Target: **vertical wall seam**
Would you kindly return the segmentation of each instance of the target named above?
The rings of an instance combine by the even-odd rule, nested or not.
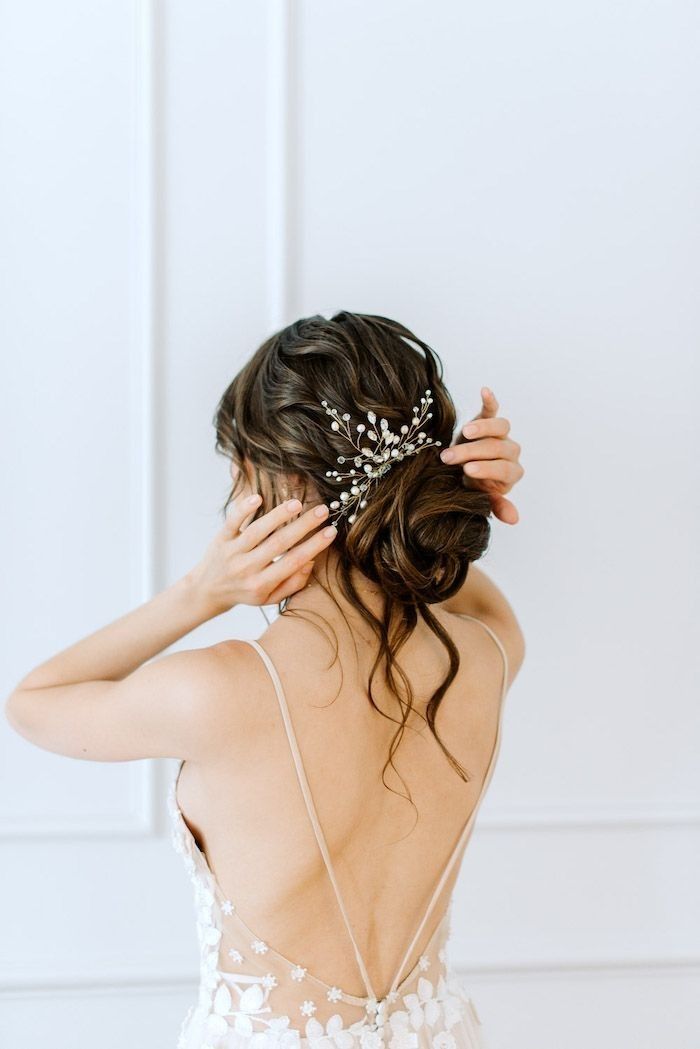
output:
[[[159,367],[162,344],[162,203],[163,195],[161,78],[162,38],[159,0],[135,0],[134,81],[134,184],[133,188],[134,240],[134,327],[132,373],[132,411],[133,415],[132,478],[137,493],[133,510],[136,568],[133,580],[133,591],[139,604],[150,600],[158,591],[161,581],[158,551],[163,547],[158,534],[160,521],[159,506],[161,491],[158,468],[160,423],[159,402]],[[160,777],[154,760],[150,759],[133,764],[132,804],[137,822],[144,833],[157,833],[160,823]]]
[[[294,159],[295,155],[294,132],[294,12],[289,0],[268,0],[266,15],[266,143],[266,320],[269,333],[290,322],[295,293],[292,264],[293,240]]]

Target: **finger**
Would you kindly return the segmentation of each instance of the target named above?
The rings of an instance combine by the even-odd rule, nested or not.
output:
[[[260,580],[264,589],[272,589],[278,586],[309,561],[313,560],[334,541],[337,531],[334,526],[329,525],[318,532],[310,538],[284,553],[280,558],[263,568],[260,572]]]
[[[223,530],[227,537],[234,537],[238,534],[242,527],[244,522],[255,512],[261,500],[260,494],[254,494],[243,498],[240,496],[235,499],[232,504],[232,508],[227,513]]]
[[[295,519],[289,521],[284,527],[280,527],[250,552],[250,562],[253,567],[262,570],[272,561],[289,550],[308,536],[311,531],[318,528],[329,517],[330,511],[326,504],[319,504]]]
[[[473,417],[473,421],[492,418],[497,415],[499,406],[494,394],[488,387],[482,387],[481,390],[482,405],[480,411]]]
[[[510,439],[504,438],[485,438],[453,446],[444,451],[441,455],[442,462],[453,464],[462,463],[473,460],[507,459],[516,462],[521,450],[518,443]]]
[[[239,549],[245,552],[253,549],[263,542],[269,535],[293,519],[301,509],[301,502],[297,499],[292,499],[279,504],[249,525],[241,536]]]
[[[469,476],[480,480],[496,481],[512,485],[524,475],[524,469],[520,464],[506,460],[500,459],[496,460],[484,460],[476,462],[469,462],[463,465],[463,470]]]
[[[459,435],[460,439],[464,437],[471,440],[478,439],[485,437],[506,437],[510,431],[510,421],[504,417],[500,416],[498,417],[483,419],[474,419],[464,425]]]
[[[481,388],[482,404],[482,409],[480,413],[480,417],[484,418],[496,416],[499,406],[493,391],[488,387],[485,386]]]
[[[513,503],[504,496],[496,494],[492,498],[492,508],[495,516],[504,523],[514,525],[519,522],[519,512]]]
[[[313,567],[313,562],[309,562],[292,576],[273,590],[268,599],[268,603],[277,603],[289,596],[301,590],[308,584]]]

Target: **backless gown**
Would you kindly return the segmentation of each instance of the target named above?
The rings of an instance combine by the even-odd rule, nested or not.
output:
[[[180,762],[169,789],[167,801],[174,849],[181,855],[193,887],[200,960],[200,979],[197,1003],[191,1005],[181,1024],[177,1049],[457,1049],[487,1049],[475,1003],[451,967],[446,948],[449,939],[452,897],[423,952],[415,958],[415,948],[453,867],[463,857],[480,806],[491,779],[500,748],[502,720],[508,677],[508,660],[501,641],[484,621],[462,614],[483,626],[497,644],[503,658],[503,673],[494,746],[478,799],[465,823],[387,993],[381,998],[375,993],[350,923],[308,782],[281,681],[270,656],[258,641],[249,641],[262,658],[274,686],[305,805],[329,877],[366,992],[364,996],[349,995],[342,987],[324,983],[303,965],[304,958],[284,957],[242,920],[234,902],[224,896],[178,805],[177,784],[184,761]],[[283,1009],[275,1005],[282,989],[286,1004]]]

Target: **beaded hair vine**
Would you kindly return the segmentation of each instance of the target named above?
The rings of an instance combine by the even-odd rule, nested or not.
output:
[[[401,425],[399,434],[392,432],[385,418],[380,418],[378,428],[376,412],[367,411],[367,420],[371,425],[368,430],[366,423],[358,423],[353,434],[349,424],[351,417],[350,413],[339,415],[337,409],[329,407],[326,399],[320,402],[325,409],[327,415],[332,416],[331,429],[339,432],[351,443],[357,454],[353,456],[337,456],[337,463],[342,464],[349,460],[355,465],[346,471],[326,470],[326,476],[334,478],[340,484],[349,482],[349,489],[339,492],[339,499],[330,502],[331,518],[334,522],[349,513],[348,522],[354,523],[358,510],[366,506],[371,487],[399,460],[418,453],[421,449],[430,446],[441,446],[442,441],[432,441],[420,427],[433,415],[427,410],[432,401],[431,390],[427,389],[424,396],[420,398],[420,408],[413,405],[413,415],[410,426],[406,424]],[[367,438],[375,443],[374,447],[359,443]]]

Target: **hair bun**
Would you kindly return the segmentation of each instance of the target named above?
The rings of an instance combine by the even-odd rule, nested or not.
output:
[[[390,596],[403,602],[422,601],[429,605],[443,601],[458,591],[465,582],[470,563],[481,558],[487,549],[490,537],[491,499],[482,491],[471,487],[461,465],[449,467],[431,453],[422,454],[415,459],[401,464],[387,475],[347,536],[347,553],[358,569],[375,582]]]

